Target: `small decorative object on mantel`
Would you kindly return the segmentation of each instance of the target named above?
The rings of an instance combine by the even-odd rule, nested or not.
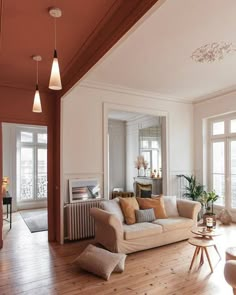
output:
[[[139,155],[134,163],[135,163],[135,168],[137,168],[138,172],[138,177],[141,176],[140,173],[140,169],[143,168],[144,168],[144,176],[146,176],[146,170],[148,167],[148,162],[144,160],[144,156],[143,155]]]
[[[228,225],[232,222],[232,218],[228,211],[229,210],[223,209],[222,208],[221,212],[220,212],[218,217],[222,224],[227,225]]]

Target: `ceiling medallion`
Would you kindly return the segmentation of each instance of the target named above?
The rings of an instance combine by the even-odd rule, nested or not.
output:
[[[225,56],[227,54],[235,52],[236,50],[232,43],[226,42],[214,42],[205,45],[198,48],[192,53],[191,57],[194,61],[202,63],[211,63],[213,62],[222,60]]]

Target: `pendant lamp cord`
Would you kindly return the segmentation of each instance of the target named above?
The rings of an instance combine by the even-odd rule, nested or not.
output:
[[[38,85],[38,61],[36,61],[36,85]]]
[[[54,18],[54,49],[58,48],[56,47],[57,43],[56,35],[57,35],[56,21],[56,18]]]

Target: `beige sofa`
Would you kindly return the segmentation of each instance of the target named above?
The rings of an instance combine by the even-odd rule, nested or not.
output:
[[[164,245],[187,239],[191,236],[191,228],[197,225],[197,215],[201,208],[201,203],[188,200],[179,199],[175,200],[176,212],[169,206],[173,206],[173,202],[169,202],[170,196],[168,201],[164,196],[165,206],[168,217],[167,219],[158,219],[152,222],[137,223],[130,225],[123,223],[121,213],[113,210],[109,210],[110,212],[97,208],[91,208],[91,215],[95,221],[95,240],[106,248],[112,252],[125,253],[130,253]],[[110,203],[108,203],[108,209],[110,209]],[[114,200],[104,202],[114,202]]]

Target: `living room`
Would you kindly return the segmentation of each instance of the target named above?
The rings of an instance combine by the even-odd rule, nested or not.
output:
[[[45,246],[39,238],[34,241],[39,248],[41,256],[46,258],[50,251],[55,251],[55,260],[42,264],[42,270],[36,271],[34,279],[25,271],[26,278],[22,278],[20,265],[16,267],[15,272],[19,285],[9,286],[5,277],[6,294],[14,294],[18,292],[40,292],[38,285],[42,287],[41,291],[50,294],[95,294],[191,294],[232,294],[232,288],[224,281],[224,259],[219,262],[216,254],[211,252],[214,271],[212,275],[206,262],[201,269],[194,269],[190,274],[188,271],[194,249],[185,241],[131,254],[127,256],[125,273],[121,274],[113,274],[108,282],[87,273],[78,271],[71,263],[89,243],[85,240],[73,243],[64,243],[64,204],[69,199],[68,180],[76,178],[93,178],[99,180],[103,196],[108,199],[108,183],[109,175],[107,151],[108,141],[107,136],[109,115],[111,111],[133,113],[165,118],[166,138],[165,184],[163,188],[163,195],[179,195],[177,175],[196,175],[198,180],[210,190],[214,182],[209,182],[210,173],[208,136],[211,124],[222,121],[227,127],[234,118],[236,108],[234,80],[236,73],[233,66],[236,61],[234,49],[224,51],[223,60],[216,49],[216,58],[214,62],[206,61],[209,55],[205,54],[206,62],[195,62],[193,55],[194,51],[203,46],[217,42],[219,46],[226,46],[225,42],[234,42],[234,13],[235,3],[228,1],[228,5],[219,1],[199,2],[181,1],[161,1],[161,5],[155,6],[89,71],[80,82],[62,96],[60,107],[54,100],[45,109],[47,114],[39,120],[42,125],[49,124],[49,133],[54,136],[59,129],[55,123],[57,114],[53,111],[56,105],[61,112],[60,147],[61,153],[53,154],[59,140],[49,143],[50,165],[60,164],[60,176],[51,172],[59,167],[50,166],[49,179],[50,192],[58,193],[54,180],[50,182],[54,177],[60,179],[60,195],[58,200],[55,196],[58,215],[51,218],[55,224],[57,240],[63,245]],[[226,248],[234,243],[235,223],[223,228],[224,236],[219,238],[219,247],[222,259]],[[225,207],[230,213],[234,222],[236,221],[236,212],[226,196]],[[27,96],[27,106],[32,106],[30,92]],[[37,120],[28,114],[27,120],[34,124]],[[46,95],[43,99],[44,107],[51,97]],[[55,284],[47,282],[58,275]],[[5,115],[2,110],[1,122],[6,122]],[[137,176],[137,170],[133,167],[132,177]],[[229,134],[225,132],[224,142],[229,139]],[[215,205],[216,212],[224,207]],[[12,113],[12,118],[17,112],[17,105]],[[33,265],[32,260],[28,257],[28,265]],[[57,271],[52,270],[51,265],[57,266]],[[11,97],[17,97],[15,89]],[[49,212],[53,207],[52,202],[49,206]],[[7,260],[2,260],[7,268]],[[216,140],[221,141],[219,133]],[[12,256],[8,251],[8,259]],[[229,19],[228,23],[221,20]],[[4,292],[3,284],[0,291]],[[39,281],[35,278],[39,274]],[[24,97],[23,91],[20,98]],[[134,162],[135,158],[129,161]]]

